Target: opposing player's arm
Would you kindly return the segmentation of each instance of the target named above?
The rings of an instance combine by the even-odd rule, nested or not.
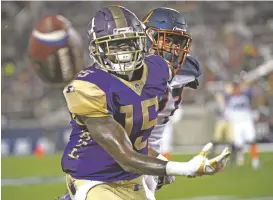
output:
[[[223,93],[218,92],[218,93],[215,94],[215,99],[218,104],[220,110],[223,111],[225,107],[225,103],[226,105],[225,101],[225,97]]]
[[[197,60],[197,59],[190,55],[188,55],[182,68],[179,69],[174,75],[175,75],[171,83],[174,84],[182,84],[186,87],[192,88],[193,89],[197,89],[199,85],[198,78],[201,74],[200,66],[198,61]]]
[[[262,97],[255,95],[254,91],[253,90],[250,85],[251,84],[246,85],[248,84],[245,84],[246,95],[248,96],[250,103],[251,110],[252,109],[258,109],[259,105],[260,107],[261,102],[263,102],[263,97]]]

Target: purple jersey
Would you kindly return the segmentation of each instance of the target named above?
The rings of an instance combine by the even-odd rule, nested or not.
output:
[[[62,159],[62,167],[63,171],[78,179],[95,180],[107,182],[111,182],[119,180],[128,180],[136,178],[139,174],[124,171],[120,165],[101,147],[92,138],[85,125],[77,121],[75,115],[83,115],[89,117],[99,117],[112,115],[116,121],[120,123],[125,129],[133,145],[135,151],[143,154],[147,154],[147,140],[154,126],[157,122],[158,108],[158,98],[165,92],[168,81],[171,75],[166,62],[160,56],[150,56],[145,59],[142,76],[141,80],[128,82],[122,79],[93,66],[87,68],[79,73],[75,80],[64,89],[64,93],[72,118],[71,122],[72,126],[72,132],[68,143],[64,151]]]

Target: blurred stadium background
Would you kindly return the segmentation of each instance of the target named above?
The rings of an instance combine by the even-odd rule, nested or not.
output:
[[[1,125],[2,139],[1,144],[2,166],[2,200],[27,199],[52,200],[65,191],[64,179],[60,167],[60,160],[61,152],[68,139],[70,133],[69,118],[61,90],[52,88],[42,83],[32,70],[28,66],[27,50],[29,37],[34,24],[47,14],[62,14],[68,18],[87,41],[86,34],[86,27],[95,11],[104,6],[116,4],[123,5],[137,14],[141,20],[151,9],[163,6],[174,8],[185,14],[193,40],[192,54],[198,58],[202,68],[203,75],[200,79],[201,87],[197,91],[191,90],[186,90],[183,98],[183,119],[176,125],[174,151],[178,154],[174,159],[179,160],[190,158],[185,154],[196,153],[202,145],[212,139],[214,126],[218,117],[214,95],[216,91],[221,91],[225,82],[230,81],[234,75],[242,75],[249,71],[269,62],[273,59],[273,2],[144,2],[124,2],[120,1],[104,2],[29,2],[25,1],[13,2],[1,2],[2,53],[1,66],[1,97]],[[225,172],[213,177],[193,179],[178,178],[175,184],[165,187],[159,191],[157,197],[162,200],[196,199],[273,199],[273,152],[273,72],[258,79],[253,86],[256,105],[255,113],[257,117],[256,124],[256,131],[260,150],[265,151],[261,155],[261,168],[256,171],[252,170],[249,163],[239,168],[228,168]],[[87,54],[86,63],[90,62]]]

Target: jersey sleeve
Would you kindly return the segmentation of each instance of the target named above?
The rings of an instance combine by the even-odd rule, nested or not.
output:
[[[182,68],[180,68],[178,72],[177,71],[176,75],[191,76],[194,76],[196,78],[200,77],[202,75],[199,62],[198,63],[197,59],[190,55],[189,54],[186,58],[185,63],[184,63]]]
[[[187,84],[194,81],[195,79],[195,77],[194,76],[180,75],[176,74],[173,78],[172,81],[168,84],[173,88],[179,88],[185,85],[186,84]]]
[[[67,103],[68,108],[71,113],[75,115],[80,115],[88,117],[99,117],[108,116],[112,113],[108,110],[106,93],[95,84],[90,82],[79,80],[74,80],[65,88],[63,92]]]

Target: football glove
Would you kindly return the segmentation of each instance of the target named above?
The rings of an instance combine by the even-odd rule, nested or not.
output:
[[[155,182],[157,183],[155,191],[156,190],[162,189],[161,188],[162,186],[168,184],[169,184],[175,181],[175,176],[153,176]],[[168,159],[162,155],[160,154],[156,157],[159,159],[166,161],[168,161]]]
[[[228,148],[225,148],[220,155],[217,156],[211,159],[209,159],[206,157],[210,150],[212,149],[213,145],[212,143],[208,143],[208,144],[204,146],[203,150],[196,156],[191,160],[189,162],[190,166],[191,164],[193,168],[197,169],[196,171],[191,174],[187,176],[189,177],[193,177],[205,175],[211,175],[219,171],[223,170],[226,166],[229,159],[231,153],[230,152]]]
[[[174,182],[175,180],[175,176],[158,176],[160,177],[155,177],[155,181],[157,182],[156,190],[157,190],[161,189],[163,185],[170,184]]]
[[[199,83],[197,79],[195,79],[195,80],[191,82],[186,84],[185,87],[188,87],[193,89],[197,89],[197,88],[199,85]]]

